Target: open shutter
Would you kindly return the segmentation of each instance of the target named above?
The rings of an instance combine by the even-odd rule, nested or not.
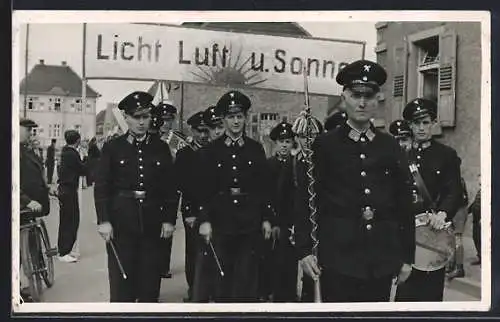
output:
[[[439,53],[440,51],[439,67],[438,94],[439,92],[438,105],[438,120],[442,127],[451,127],[455,126],[455,97],[456,75],[456,59],[457,37],[455,31],[451,30],[446,30],[440,35],[439,44]]]
[[[393,68],[392,89],[393,103],[391,107],[392,109],[392,120],[400,119],[401,117],[406,98],[405,96],[407,83],[406,69],[407,59],[407,52],[406,39],[403,44],[399,45],[394,48],[394,57],[393,61],[394,63]]]

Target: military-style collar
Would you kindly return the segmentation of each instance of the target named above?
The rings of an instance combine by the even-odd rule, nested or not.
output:
[[[227,147],[229,147],[233,144],[238,144],[239,147],[244,147],[242,146],[246,143],[245,142],[242,134],[238,139],[234,140],[226,134],[225,133],[226,138],[225,138],[224,142]]]
[[[137,140],[137,137],[129,131],[126,138],[127,140],[130,144],[134,144],[135,139],[136,140],[140,142],[144,142],[144,143],[148,144],[150,140],[150,136],[149,133],[146,133],[142,138],[142,140]]]
[[[373,141],[374,140],[376,134],[372,129],[370,124],[370,126],[366,131],[362,132],[361,132],[353,127],[348,120],[346,124],[349,130],[348,137],[355,142],[359,141],[363,135],[367,137],[369,141]]]
[[[413,148],[415,149],[422,148],[420,149],[425,149],[429,148],[432,144],[432,140],[427,140],[429,141],[419,142],[413,142]]]

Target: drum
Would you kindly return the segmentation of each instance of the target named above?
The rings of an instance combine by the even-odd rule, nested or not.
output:
[[[424,213],[416,216],[415,221],[416,228],[415,229],[416,243],[415,262],[412,267],[422,271],[435,271],[445,267],[448,262],[452,259],[455,251],[455,235],[450,222],[442,230],[437,230],[429,225],[430,219],[430,214]]]

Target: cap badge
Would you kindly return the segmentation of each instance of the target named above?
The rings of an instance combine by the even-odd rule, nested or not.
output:
[[[234,92],[232,92],[229,94],[231,98],[234,98]]]
[[[364,66],[364,71],[369,72],[371,67],[370,65],[364,65],[363,68]]]
[[[367,77],[365,75],[364,77],[363,75],[362,80],[366,82],[367,81]]]
[[[137,94],[135,94],[134,97],[134,99],[139,99],[139,95]]]

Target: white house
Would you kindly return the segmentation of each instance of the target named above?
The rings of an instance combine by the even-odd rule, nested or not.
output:
[[[40,126],[36,130],[41,142],[42,147],[47,147],[53,138],[57,140],[56,145],[60,148],[64,143],[64,131],[71,129],[79,130],[83,139],[89,139],[96,135],[96,101],[100,95],[89,86],[86,87],[86,101],[82,111],[82,80],[76,72],[63,61],[61,65],[45,65],[44,60],[40,60],[33,68],[27,76],[27,80],[23,79],[20,85],[20,117],[26,117],[35,121]]]

